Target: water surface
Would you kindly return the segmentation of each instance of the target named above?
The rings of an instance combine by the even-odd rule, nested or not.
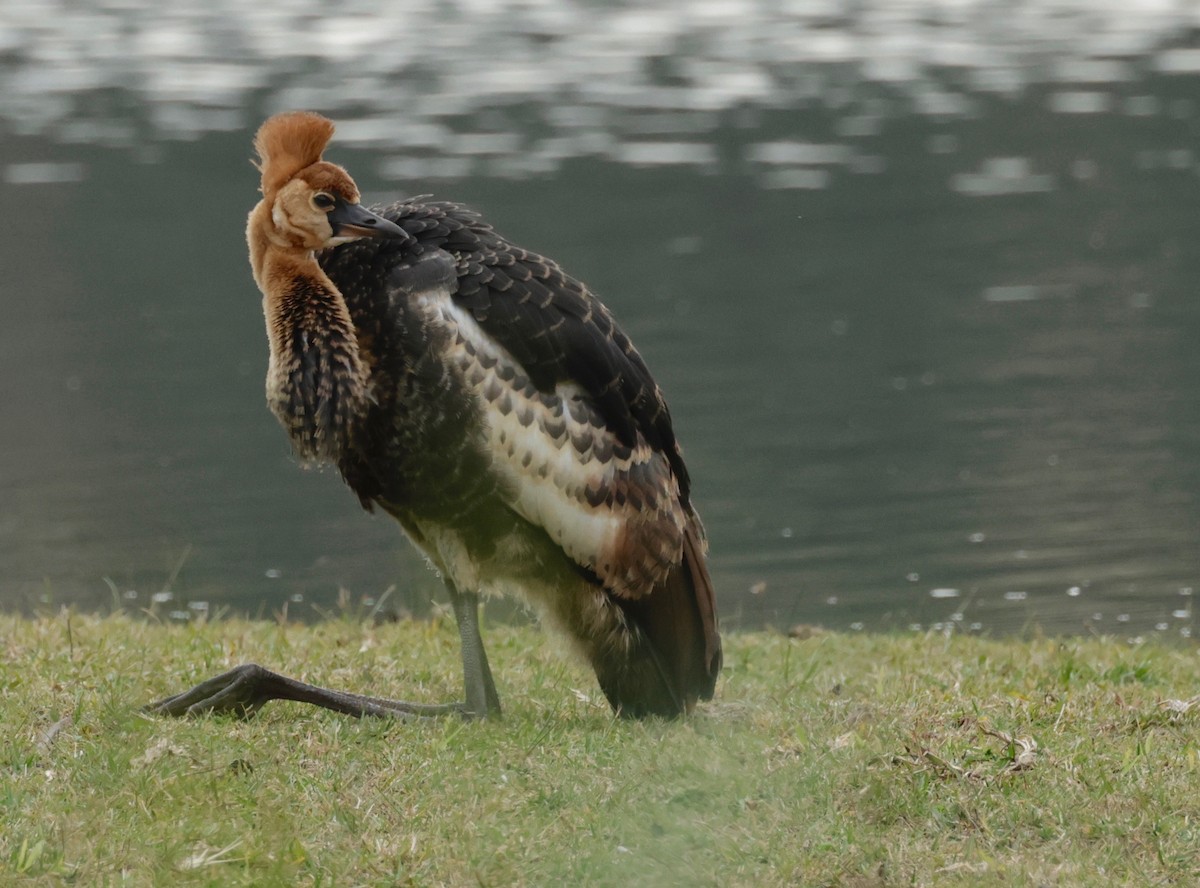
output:
[[[349,167],[370,199],[429,192],[473,204],[513,241],[549,254],[599,292],[628,330],[667,391],[712,543],[712,568],[726,625],[817,623],[836,627],[1191,634],[1191,591],[1200,581],[1200,396],[1197,121],[1200,75],[1195,13],[1127,4],[858,4],[674,3],[655,10],[618,5],[347,3],[336,19],[315,2],[249,10],[238,4],[74,4],[49,17],[43,4],[0,3],[0,191],[8,208],[0,302],[0,606],[155,607],[178,618],[217,608],[308,616],[348,599],[420,611],[440,585],[387,519],[365,516],[333,472],[299,470],[262,399],[266,352],[259,302],[244,256],[243,221],[256,196],[248,140],[263,116],[285,107],[315,107],[341,122],[333,157]]]

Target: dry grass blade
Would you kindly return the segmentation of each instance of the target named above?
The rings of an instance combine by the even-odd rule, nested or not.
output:
[[[41,749],[45,750],[50,748],[63,730],[69,727],[73,724],[73,716],[67,715],[57,721],[40,734],[38,738],[38,745]]]
[[[220,849],[215,849],[202,846],[179,862],[177,868],[184,871],[193,870],[216,865],[240,862],[241,858],[232,858],[227,855],[241,845],[243,840],[239,839]]]
[[[130,760],[130,764],[135,768],[145,768],[152,765],[164,756],[171,755],[182,757],[194,762],[193,758],[188,754],[186,750],[164,738],[160,738],[153,743],[140,755]]]
[[[1185,700],[1177,699],[1169,699],[1161,700],[1158,704],[1159,709],[1175,714],[1185,714],[1189,712],[1200,704],[1200,696],[1196,696]]]
[[[1012,735],[980,723],[980,729],[984,734],[998,739],[1008,747],[1010,760],[1001,773],[1009,773],[1027,770],[1034,766],[1038,751],[1038,744],[1033,738],[1026,735]]]

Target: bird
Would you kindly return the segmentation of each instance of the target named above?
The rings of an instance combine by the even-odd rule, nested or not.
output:
[[[311,111],[291,111],[268,117],[254,136],[261,195],[246,224],[250,263],[262,300],[269,350],[265,397],[301,462],[333,464],[366,510],[390,514],[443,579],[461,640],[465,698],[448,703],[411,702],[317,687],[250,662],[144,708],[169,717],[219,712],[247,718],[272,699],[297,700],[354,716],[431,717],[454,713],[476,718],[498,717],[502,709],[479,629],[480,596],[505,596],[523,603],[589,663],[614,713],[627,718],[684,716],[712,697],[723,660],[715,595],[707,564],[708,545],[666,401],[641,356],[596,294],[550,259],[510,243],[475,212],[459,204],[423,196],[367,208],[348,170],[323,158],[336,129],[332,121]]]

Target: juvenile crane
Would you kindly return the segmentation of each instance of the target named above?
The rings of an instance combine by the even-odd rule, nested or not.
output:
[[[499,715],[500,705],[478,626],[479,595],[513,595],[570,640],[591,665],[610,704],[622,717],[679,716],[712,696],[722,657],[703,529],[690,498],[689,480],[662,393],[633,345],[598,299],[551,260],[513,245],[462,205],[415,198],[371,211],[360,205],[358,187],[344,169],[322,159],[335,127],[316,113],[292,112],[268,118],[256,135],[262,198],[249,215],[247,234],[253,276],[262,293],[270,355],[266,384],[268,402],[302,460],[333,463],[367,510],[378,508],[393,516],[443,577],[461,637],[465,701],[446,704],[413,703],[322,689],[248,663],[147,708],[173,717],[213,711],[249,715],[271,699],[298,700],[356,716]]]

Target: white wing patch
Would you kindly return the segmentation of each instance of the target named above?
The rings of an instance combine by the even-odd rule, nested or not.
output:
[[[595,573],[612,592],[634,598],[650,593],[682,559],[683,530],[686,517],[679,501],[678,485],[664,455],[653,450],[640,437],[635,448],[622,444],[608,428],[584,391],[572,383],[560,383],[552,393],[538,391],[513,356],[487,335],[469,313],[456,305],[445,291],[427,291],[417,297],[428,319],[452,332],[449,361],[476,397],[486,421],[487,444],[511,507],[525,519],[542,528],[573,560]]]

